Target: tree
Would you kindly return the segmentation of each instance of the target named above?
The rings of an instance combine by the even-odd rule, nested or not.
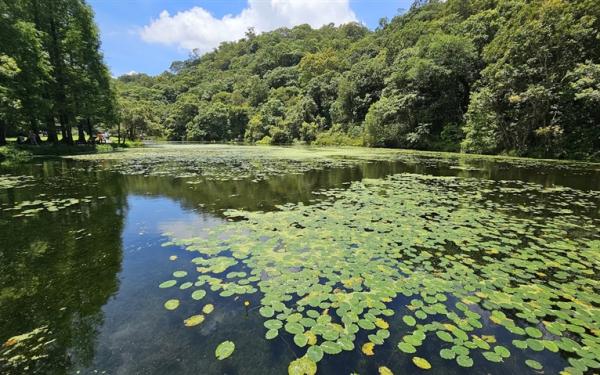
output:
[[[155,77],[141,75],[119,79],[119,93],[134,102],[162,109],[157,124],[170,139],[237,140],[243,135],[247,142],[279,143],[308,142],[325,139],[353,143],[364,138],[368,145],[486,153],[507,153],[519,155],[587,159],[599,157],[598,132],[599,116],[595,99],[596,66],[600,60],[600,2],[592,0],[565,1],[561,0],[423,0],[416,2],[408,11],[382,23],[376,31],[370,31],[359,24],[325,25],[317,30],[305,25],[263,33],[249,32],[240,41],[224,43],[213,52],[193,55],[186,61],[174,64],[172,71]]]
[[[14,120],[15,114],[20,109],[20,102],[16,94],[14,81],[16,76],[20,70],[13,58],[2,54],[0,57],[0,145],[6,145],[6,137],[7,127],[10,122]]]

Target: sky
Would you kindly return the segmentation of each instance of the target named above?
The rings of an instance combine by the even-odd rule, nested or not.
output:
[[[281,27],[307,23],[316,28],[332,22],[337,24],[357,21],[374,30],[383,16],[389,18],[409,8],[413,0],[87,0],[94,10],[101,35],[103,54],[113,76],[135,73],[158,74],[168,69],[173,61],[187,59],[194,48],[202,53],[211,51],[224,41],[233,41],[242,38],[249,27],[254,27],[257,32],[269,31]]]

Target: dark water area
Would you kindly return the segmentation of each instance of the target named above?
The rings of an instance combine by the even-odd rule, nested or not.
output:
[[[481,160],[437,160],[428,157],[414,160],[361,162],[351,167],[314,170],[302,174],[280,175],[256,183],[250,180],[224,181],[204,180],[190,184],[190,179],[122,174],[97,169],[93,164],[66,160],[35,161],[27,165],[1,167],[0,176],[30,176],[15,186],[0,190],[0,344],[12,337],[40,329],[8,355],[0,353],[0,372],[4,374],[67,374],[84,373],[131,374],[286,374],[288,363],[305,352],[295,346],[290,334],[271,341],[264,340],[264,318],[258,314],[260,292],[248,297],[249,309],[244,308],[242,301],[210,293],[201,301],[219,306],[202,325],[192,328],[184,327],[180,322],[197,312],[186,306],[168,314],[162,305],[171,292],[156,287],[176,270],[194,271],[195,266],[190,262],[194,255],[176,246],[161,246],[167,239],[165,233],[181,238],[197,236],[200,229],[215,227],[226,222],[222,210],[233,209],[268,211],[287,203],[310,204],[322,199],[319,190],[347,187],[351,182],[401,173],[410,173],[509,181],[523,181],[541,185],[589,191],[600,190],[600,166],[550,164],[518,165],[503,161]],[[409,357],[395,348],[404,333],[400,319],[401,313],[389,319],[391,335],[372,357],[365,357],[358,346],[352,351],[325,357],[319,364],[319,374],[376,373],[379,366],[385,365],[398,373],[418,373]],[[428,345],[418,352],[430,359],[435,374],[498,374],[535,372],[522,366],[524,355],[516,352],[500,366],[477,360],[477,366],[467,369],[437,357],[438,345]],[[545,373],[558,373],[565,365],[567,357],[540,352],[532,357],[544,363]],[[236,339],[236,352],[229,361],[215,361],[214,350],[219,343],[232,337]],[[497,335],[499,340],[513,340],[512,335],[489,326],[489,334]],[[409,301],[401,297],[390,307],[400,313]],[[51,210],[25,212],[52,200]],[[598,217],[598,207],[588,207],[591,216]],[[15,209],[20,202],[41,202]],[[357,342],[365,341],[364,334],[359,332]],[[176,266],[169,256],[179,257]]]

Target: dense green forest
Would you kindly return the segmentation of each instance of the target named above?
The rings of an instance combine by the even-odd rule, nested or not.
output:
[[[257,35],[251,30],[238,42],[222,44],[216,51],[172,65],[170,71],[156,77],[137,75],[120,77],[117,84],[125,122],[132,137],[142,133],[166,136],[170,140],[218,141],[229,140],[270,143],[362,144],[376,146],[585,159],[600,157],[600,2],[593,0],[441,0],[417,1],[407,12],[390,20],[383,19],[374,32],[359,24],[328,25],[316,30],[304,25]]]
[[[6,135],[27,134],[46,132],[49,142],[57,142],[60,136],[64,142],[73,143],[72,129],[77,128],[80,142],[85,142],[86,132],[91,138],[98,124],[115,124],[118,119],[115,94],[111,86],[111,78],[100,51],[99,33],[94,22],[92,9],[82,0],[0,0],[0,144],[6,143]]]
[[[418,0],[410,9],[390,20],[383,18],[374,32],[359,24],[327,25],[315,30],[305,25],[258,34],[249,29],[244,39],[222,44],[216,51],[173,63],[169,71],[154,77],[142,74],[127,75],[111,81],[103,62],[91,10],[82,0],[26,0],[15,2],[0,0],[0,125],[13,133],[20,130],[45,130],[51,135],[57,124],[70,142],[70,127],[78,126],[81,141],[98,126],[105,128],[122,128],[130,139],[153,135],[171,140],[206,141],[239,141],[278,144],[301,143],[358,145],[596,160],[600,159],[600,2],[593,0]]]

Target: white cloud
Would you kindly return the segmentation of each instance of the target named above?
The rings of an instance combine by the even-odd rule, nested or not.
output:
[[[124,73],[124,75],[129,76],[140,74],[137,72],[138,71],[132,70],[126,73]]]
[[[265,32],[281,27],[291,27],[301,24],[308,24],[316,28],[332,22],[340,24],[357,21],[357,17],[350,7],[349,0],[248,0],[248,5],[240,14],[234,15],[229,14],[221,18],[216,18],[203,8],[197,7],[171,15],[165,10],[161,12],[158,19],[154,19],[140,31],[141,38],[147,42],[175,45],[181,48],[191,50],[198,48],[202,53],[210,51],[224,41],[231,41],[243,38],[248,28],[254,27],[257,32]]]

